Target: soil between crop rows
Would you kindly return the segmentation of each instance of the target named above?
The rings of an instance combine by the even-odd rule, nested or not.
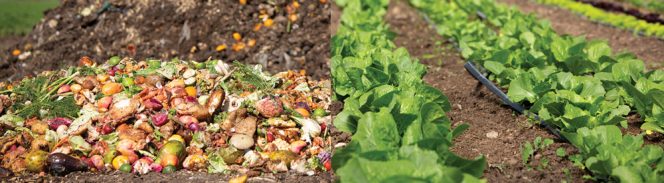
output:
[[[534,140],[538,136],[549,138],[554,138],[544,130],[530,124],[524,116],[514,114],[512,110],[501,104],[498,98],[475,80],[463,67],[464,61],[445,38],[438,35],[416,11],[405,2],[399,1],[392,1],[389,7],[386,19],[392,30],[396,33],[395,44],[406,48],[415,57],[428,66],[428,72],[424,79],[428,83],[444,92],[452,104],[452,110],[448,114],[454,125],[465,123],[469,124],[470,128],[455,140],[455,145],[451,150],[466,158],[475,158],[483,154],[487,159],[488,167],[486,168],[484,177],[490,182],[558,182],[562,180],[567,180],[571,182],[581,182],[582,172],[569,161],[555,156],[555,150],[559,147],[565,148],[569,154],[575,149],[567,143],[556,142],[546,150],[535,154],[535,161],[529,164],[536,168],[540,159],[545,158],[550,160],[548,167],[542,170],[530,169],[522,164],[520,146],[526,142]],[[490,133],[498,133],[497,137],[488,137]],[[571,170],[569,174],[564,173],[563,169]]]
[[[297,12],[298,18],[293,24],[289,24],[286,11],[287,0],[261,1],[248,1],[247,5],[240,5],[237,0],[202,1],[190,0],[168,0],[164,1],[152,0],[139,1],[125,0],[111,1],[111,6],[97,16],[105,1],[81,0],[64,0],[59,7],[48,11],[43,19],[34,29],[17,44],[7,49],[0,50],[0,79],[5,80],[20,80],[23,76],[36,74],[44,70],[55,70],[70,65],[75,65],[80,57],[89,56],[98,63],[102,63],[111,56],[117,55],[136,58],[151,58],[166,59],[177,58],[188,60],[204,61],[209,58],[230,61],[236,60],[246,63],[263,65],[266,70],[281,71],[288,69],[305,69],[316,78],[329,77],[329,2],[323,4],[318,1],[303,1]],[[236,52],[231,50],[233,44],[238,42],[231,37],[234,32],[240,33],[245,44],[251,39],[256,39],[255,45]],[[261,27],[259,31],[254,30],[256,25],[261,23],[259,6],[267,8],[267,13],[274,23],[271,27]],[[13,49],[31,52],[31,56],[22,61],[11,55]],[[217,51],[217,45],[227,44],[227,50]],[[81,15],[86,11],[91,13],[86,16]]]

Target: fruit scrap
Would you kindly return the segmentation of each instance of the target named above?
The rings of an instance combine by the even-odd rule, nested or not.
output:
[[[236,52],[243,50],[246,46],[245,43],[241,42],[239,42],[232,45],[232,50]]]
[[[138,61],[128,58],[113,57],[103,64],[85,64],[73,70],[88,69],[107,72],[92,72],[84,74],[68,75],[64,72],[59,72],[55,75],[42,76],[34,86],[54,84],[48,89],[54,95],[45,97],[72,97],[71,101],[62,105],[73,105],[79,108],[65,108],[68,112],[45,116],[38,114],[49,111],[34,111],[36,115],[27,117],[15,116],[16,108],[12,106],[18,102],[29,108],[34,101],[20,101],[16,93],[0,94],[1,119],[10,121],[13,126],[0,128],[0,155],[4,167],[16,173],[28,172],[46,172],[56,175],[63,175],[75,171],[91,171],[100,172],[117,171],[140,174],[151,172],[169,173],[182,169],[215,173],[231,172],[236,165],[245,165],[268,171],[289,171],[290,162],[297,162],[295,173],[325,171],[325,167],[309,164],[310,160],[331,147],[331,143],[322,143],[322,132],[328,118],[326,110],[329,105],[331,89],[328,80],[312,81],[303,72],[289,71],[269,75],[256,66],[249,66],[238,63],[231,64],[220,61],[198,62],[185,62],[177,60],[168,62],[152,61]],[[9,84],[25,89],[27,81]],[[255,39],[247,39],[247,43],[255,44]],[[65,78],[53,81],[47,78]],[[217,85],[224,82],[224,88]],[[217,74],[226,75],[220,78]]]
[[[16,57],[20,55],[21,53],[22,52],[18,49],[14,49],[12,52],[12,56]]]
[[[271,27],[272,26],[274,22],[273,23],[273,19],[269,18],[267,18],[264,22],[263,20],[263,25],[267,27]]]
[[[232,34],[233,39],[237,41],[241,41],[242,37],[240,33],[235,32],[235,33]]]
[[[249,39],[247,42],[247,46],[252,47],[256,45],[256,40],[254,39]]]

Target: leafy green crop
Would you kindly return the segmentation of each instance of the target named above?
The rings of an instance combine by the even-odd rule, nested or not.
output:
[[[636,32],[640,32],[648,36],[655,36],[664,39],[664,25],[656,23],[650,23],[632,16],[624,14],[607,12],[601,9],[588,4],[583,3],[572,0],[536,0],[541,3],[555,5],[586,16],[588,19],[604,23],[623,29],[632,30]],[[663,3],[659,2],[659,6],[662,6]]]
[[[663,126],[662,117],[663,71],[646,72],[643,62],[637,59],[631,54],[614,54],[607,43],[599,41],[588,41],[582,37],[560,36],[554,32],[548,22],[541,22],[531,15],[525,15],[514,9],[499,5],[491,0],[455,1],[411,0],[412,4],[427,15],[436,25],[440,34],[455,39],[463,57],[484,66],[490,73],[490,78],[507,89],[511,100],[529,105],[531,111],[538,113],[542,120],[554,125],[578,148],[582,149],[579,155],[569,157],[591,171],[596,180],[618,180],[628,182],[664,182],[664,159],[659,153],[662,147],[644,146],[638,142],[639,136],[625,135],[619,130],[597,133],[615,136],[625,140],[608,141],[600,140],[577,140],[595,138],[593,131],[601,131],[607,128],[618,129],[617,124],[626,127],[627,123],[626,116],[635,109],[646,121],[640,128],[647,131],[651,130],[661,132]],[[597,166],[594,161],[610,161]],[[626,154],[618,149],[631,151]],[[633,154],[647,154],[641,157]]]
[[[397,49],[391,41],[390,34],[382,18],[386,11],[388,0],[365,0],[363,1],[336,1],[344,9],[338,33],[332,39],[332,77],[336,98],[344,101],[344,110],[334,119],[334,125],[339,129],[353,134],[351,142],[345,147],[335,152],[332,164],[342,182],[484,182],[479,179],[484,171],[485,161],[483,157],[472,160],[463,159],[449,151],[453,138],[469,127],[463,124],[453,129],[445,113],[450,110],[449,101],[440,91],[424,83],[421,79],[426,72],[425,66],[412,59],[406,50],[402,48]]]
[[[543,139],[539,136],[535,138],[535,139],[532,143],[528,142],[527,142],[521,147],[522,153],[522,160],[523,164],[527,164],[537,151],[542,150],[543,150],[555,142],[551,139],[545,138]]]

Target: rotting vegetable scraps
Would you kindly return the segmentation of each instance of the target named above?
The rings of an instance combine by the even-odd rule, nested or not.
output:
[[[331,85],[329,80],[315,81],[309,79],[304,71],[290,71],[269,75],[263,72],[259,66],[250,66],[237,63],[229,64],[222,61],[188,62],[175,59],[168,62],[154,60],[138,61],[128,58],[111,57],[103,66],[87,62],[78,67],[56,72],[45,72],[33,78],[27,78],[20,82],[0,84],[0,164],[2,169],[10,170],[16,174],[45,172],[55,175],[63,175],[76,171],[88,171],[99,172],[120,171],[141,174],[156,172],[168,173],[181,169],[214,173],[246,172],[251,171],[282,172],[289,171],[309,175],[330,170],[323,165],[330,164],[331,138],[325,131],[331,119],[327,112],[330,102]]]

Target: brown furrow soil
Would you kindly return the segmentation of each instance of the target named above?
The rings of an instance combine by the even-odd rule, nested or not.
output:
[[[647,68],[652,69],[664,69],[664,41],[653,37],[648,37],[637,35],[628,30],[624,30],[601,24],[587,19],[582,16],[564,9],[540,4],[532,0],[496,0],[509,5],[513,5],[523,12],[536,14],[538,18],[549,20],[554,30],[560,34],[568,34],[576,36],[584,35],[589,39],[595,39],[606,40],[614,50],[614,53],[625,52],[632,52],[640,59],[645,61]]]
[[[263,65],[267,71],[280,71],[288,69],[305,69],[316,78],[329,78],[329,45],[330,3],[326,1],[300,1],[300,7],[296,9],[297,20],[290,25],[287,5],[293,1],[287,0],[274,0],[248,1],[247,5],[240,5],[237,0],[202,1],[198,0],[143,0],[139,1],[127,0],[102,1],[96,0],[62,0],[60,7],[47,11],[41,22],[17,44],[0,51],[0,80],[20,80],[23,76],[36,74],[44,70],[52,70],[76,64],[79,58],[87,55],[97,62],[102,63],[111,56],[117,55],[136,58],[178,59],[204,61],[209,58]],[[237,52],[231,50],[233,44],[238,43],[231,35],[235,32],[240,33],[246,48]],[[264,26],[255,32],[255,26],[262,22],[261,11],[274,21],[271,27]],[[30,56],[22,60],[10,54],[15,49],[30,52]],[[217,51],[217,45],[228,45],[224,51]],[[255,39],[255,47],[248,46],[250,39]],[[104,2],[110,2],[110,6],[103,12]]]
[[[330,35],[330,36],[334,36],[336,33],[339,26],[341,19],[340,21],[341,15],[341,11],[339,7],[334,3],[332,3],[331,8],[330,8],[332,13],[331,14]]]
[[[417,12],[406,3],[401,1],[392,1],[385,19],[390,25],[392,31],[396,33],[395,42],[397,46],[404,47],[415,57],[428,66],[428,74],[424,77],[425,81],[444,92],[448,96],[453,108],[448,114],[454,125],[466,123],[471,126],[468,130],[455,140],[455,145],[451,150],[466,158],[474,158],[482,155],[486,157],[488,164],[484,176],[490,182],[558,182],[565,180],[572,182],[582,182],[583,171],[573,166],[570,161],[556,156],[554,151],[558,148],[564,148],[568,154],[575,152],[574,148],[570,144],[557,142],[544,150],[537,152],[533,161],[529,163],[530,168],[522,163],[520,147],[528,141],[532,142],[537,137],[554,138],[543,129],[532,125],[524,116],[515,114],[511,109],[501,104],[498,98],[481,85],[463,67],[464,61],[445,39],[437,34]],[[545,159],[550,160],[545,168],[539,169]]]

